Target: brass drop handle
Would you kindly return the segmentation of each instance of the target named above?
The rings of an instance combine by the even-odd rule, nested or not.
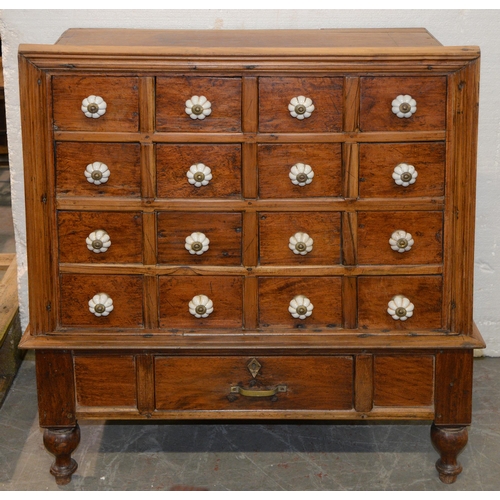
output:
[[[270,389],[250,389],[244,388],[240,386],[231,386],[230,390],[231,394],[239,394],[246,397],[270,397],[274,396],[279,393],[283,393],[287,392],[287,385],[279,385],[275,387]]]

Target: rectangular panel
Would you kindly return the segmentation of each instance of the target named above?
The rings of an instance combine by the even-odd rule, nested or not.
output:
[[[399,354],[394,356],[376,355],[374,365],[374,406],[429,406],[433,404],[434,370],[434,356],[428,355],[405,355]]]
[[[211,213],[185,212],[159,212],[158,217],[158,262],[165,264],[196,265],[241,265],[242,217],[240,213],[227,213],[215,212]],[[201,233],[194,237],[190,237],[194,233]]]
[[[134,132],[138,131],[139,123],[138,77],[63,76],[53,76],[53,105],[54,127],[58,130],[107,131]],[[96,96],[101,103],[96,111],[92,109]]]
[[[297,410],[303,409],[316,410],[348,410],[352,408],[353,394],[353,359],[349,356],[258,357],[257,362],[262,366],[254,379],[247,367],[253,358],[231,356],[227,357],[157,357],[155,361],[156,409],[163,410]],[[255,397],[232,393],[230,388],[238,386],[244,389],[259,390],[272,390],[279,385],[286,386],[286,392],[278,392],[275,397]]]
[[[241,145],[215,145],[207,144],[199,145],[178,144],[170,145],[162,144],[156,146],[157,190],[159,198],[228,198],[241,197]]]
[[[182,277],[163,277],[159,277],[159,297],[160,327],[172,329],[184,328],[197,329],[242,328],[243,320],[243,279],[239,277],[228,277],[224,276],[212,277],[208,276]],[[212,303],[213,311],[209,313],[208,304],[206,316],[201,312],[196,316],[189,311],[194,313],[199,301],[192,298],[205,295]]]
[[[341,160],[341,144],[325,144],[313,143],[311,144],[260,144],[258,148],[259,194],[261,198],[331,197],[341,197],[342,183]]]
[[[260,265],[285,265],[296,266],[319,265],[334,265],[340,263],[340,212],[260,212],[259,217],[259,231]]]
[[[323,278],[281,277],[279,278],[259,278],[259,323],[262,328],[284,327],[295,329],[296,333],[303,329],[309,329],[315,327],[322,327],[333,328],[340,327],[342,323],[342,278]],[[311,314],[303,319],[293,316],[292,313],[297,313],[296,308],[290,311],[291,301],[298,296],[305,296],[309,300],[313,307]]]

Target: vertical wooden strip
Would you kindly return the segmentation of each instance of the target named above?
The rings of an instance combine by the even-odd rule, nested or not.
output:
[[[368,412],[372,410],[373,406],[373,355],[355,355],[355,390],[354,407],[356,411],[363,412]]]
[[[244,198],[258,198],[258,184],[257,151],[257,143],[244,143],[242,146],[242,192]]]
[[[148,354],[136,355],[137,397],[137,404],[139,413],[148,416],[152,414],[155,408],[154,385],[154,359],[152,355]]]
[[[143,295],[144,325],[145,329],[154,329],[158,328],[159,321],[158,290],[158,277],[155,275],[144,275],[143,280]]]
[[[154,199],[156,196],[156,168],[155,145],[141,143],[141,195],[143,199],[150,200]]]
[[[139,108],[140,130],[141,133],[149,134],[153,132],[155,128],[155,81],[154,77],[141,77],[139,80]]]
[[[156,246],[157,238],[156,213],[150,212],[143,212],[142,216],[143,240],[143,264],[148,265],[155,265],[157,262],[157,250]]]
[[[243,316],[244,314],[243,323],[245,330],[252,330],[258,328],[258,278],[254,276],[247,276],[244,279],[243,301],[244,303]]]
[[[74,374],[73,358],[71,352],[63,350],[52,351],[48,350],[36,350],[36,374],[39,410],[39,421],[41,427],[55,427],[74,426],[76,423],[76,400]]]
[[[346,77],[344,80],[344,132],[359,131],[360,97],[360,77]]]
[[[436,354],[435,379],[435,419],[434,423],[437,425],[468,425],[471,423],[472,401],[473,369],[473,349],[465,350],[449,350],[441,351]]]
[[[359,143],[343,143],[342,146],[343,180],[343,196],[347,199],[357,199],[359,190],[358,184],[359,182]]]
[[[258,129],[258,84],[257,77],[247,77],[242,78],[242,131],[246,133],[255,133]]]
[[[344,276],[342,279],[342,298],[343,318],[344,328],[349,329],[353,329],[357,328],[357,278]]]
[[[243,215],[243,226],[242,249],[243,254],[242,257],[243,265],[246,267],[253,267],[258,265],[258,214],[255,212],[245,212]]]
[[[356,265],[357,259],[357,212],[342,212],[342,259],[343,265]]]

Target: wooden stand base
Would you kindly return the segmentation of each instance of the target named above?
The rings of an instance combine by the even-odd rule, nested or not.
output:
[[[440,480],[447,484],[455,483],[457,476],[462,472],[462,467],[457,460],[458,455],[466,446],[468,439],[468,432],[467,427],[439,427],[433,424],[431,428],[431,439],[438,452],[440,453],[440,458],[436,463],[436,468],[439,473]]]
[[[57,485],[67,485],[71,480],[71,476],[76,470],[78,466],[77,462],[71,458],[71,454],[76,448],[80,441],[80,429],[78,425],[74,426],[76,427],[59,429],[49,428],[45,429],[43,438],[46,449],[55,456],[55,460],[50,469],[51,473],[55,478]]]

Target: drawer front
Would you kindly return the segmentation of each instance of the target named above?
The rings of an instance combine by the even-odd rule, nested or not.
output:
[[[343,79],[327,77],[260,77],[259,82],[259,131],[265,133],[288,132],[339,132],[342,128],[342,115]],[[302,96],[313,102],[307,101],[302,103]],[[301,110],[296,107],[304,106]]]
[[[389,264],[393,265],[430,264],[440,264],[443,259],[443,212],[417,212],[406,211],[402,212],[358,212],[358,264]]]
[[[258,283],[259,307],[259,323],[261,328],[284,327],[298,329],[308,329],[317,327],[336,328],[342,326],[342,291],[341,278],[335,277],[304,278],[300,277],[274,277],[272,278],[259,278]]]
[[[269,265],[305,266],[310,265],[333,265],[340,263],[340,214],[336,212],[289,212],[285,213],[261,212],[259,216],[260,265]]]
[[[420,197],[439,197],[444,195],[445,167],[445,144],[441,142],[434,143],[370,144],[361,144],[359,150],[359,194],[360,198],[377,197],[403,198]],[[405,172],[411,173],[411,177],[404,177]]]
[[[59,252],[59,262],[78,263],[142,263],[142,215],[139,211],[134,213],[100,212],[58,212]]]
[[[53,108],[54,126],[59,130],[106,131],[135,132],[139,130],[138,77],[53,76]],[[94,97],[99,97],[98,104],[94,102]]]
[[[421,329],[443,329],[442,318],[442,276],[391,276],[389,277],[358,277],[358,322],[359,328],[372,329],[410,330]],[[411,316],[403,316],[399,319],[395,319],[388,312],[391,303],[397,295],[406,297],[414,307]],[[401,301],[395,301],[397,306],[401,305]],[[403,309],[409,310],[411,308],[402,306]],[[394,307],[390,311],[397,311]],[[401,315],[404,310],[398,311]]]
[[[160,276],[159,281],[159,301],[160,327],[170,329],[186,328],[191,329],[205,329],[242,328],[243,294],[243,279],[239,277],[216,276],[174,277]]]
[[[258,166],[259,194],[261,198],[291,198],[314,197],[341,197],[342,182],[341,161],[341,144],[260,144],[258,148]]]
[[[241,265],[241,251],[242,217],[240,213],[159,212],[158,217],[158,262],[163,264],[182,265]]]
[[[353,404],[353,359],[349,356],[332,356],[270,357],[264,356],[256,358],[235,356],[219,357],[177,357],[157,356],[155,360],[155,398],[157,410],[302,410],[350,410]],[[270,391],[281,391],[269,396],[256,396],[257,392]],[[254,379],[249,369],[252,365],[260,367]]]
[[[113,327],[118,328],[143,328],[143,276],[115,275],[97,275],[63,274],[60,279],[60,314],[62,327],[75,327],[101,329]],[[112,301],[112,310],[108,298]]]
[[[157,180],[157,190],[159,198],[241,198],[241,145],[215,145],[205,144],[201,145],[175,144],[173,145],[157,145],[156,150]]]
[[[141,160],[139,144],[100,143],[87,143],[61,142],[56,144],[56,183],[58,195],[87,196],[116,196],[139,197],[141,193]]]
[[[446,77],[362,77],[360,85],[360,131],[395,131],[444,130],[446,126]],[[410,96],[416,103],[416,112],[413,108],[404,114],[412,116],[400,117],[393,111],[394,107],[401,110],[401,102],[394,106],[393,101],[397,100],[398,96]]]
[[[212,131],[221,132],[241,132],[241,78],[174,76],[172,77],[157,77],[156,82],[156,131],[180,132]],[[207,100],[198,104],[198,99],[191,99],[195,96],[199,97],[204,96]],[[188,105],[186,101],[191,101]],[[197,105],[202,107],[197,109]]]

